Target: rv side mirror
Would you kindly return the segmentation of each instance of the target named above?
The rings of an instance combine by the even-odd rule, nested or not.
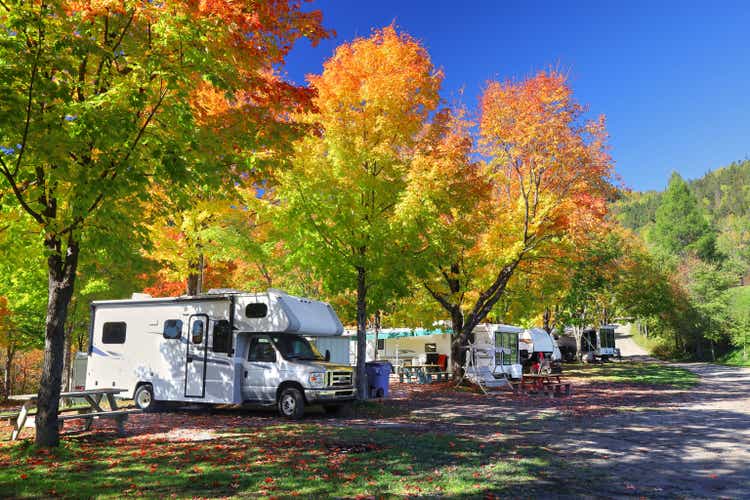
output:
[[[330,350],[327,349],[325,352],[325,361],[330,361],[330,359],[331,355]]]

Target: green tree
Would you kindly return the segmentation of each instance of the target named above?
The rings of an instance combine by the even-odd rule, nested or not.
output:
[[[701,259],[708,260],[715,258],[716,254],[715,247],[716,235],[698,202],[686,183],[676,171],[671,177],[667,188],[656,211],[654,225],[649,235],[652,242],[659,248],[671,256],[682,256],[691,251],[696,253]]]
[[[229,96],[240,99],[241,91],[267,85],[272,66],[282,63],[285,55],[296,40],[306,36],[316,41],[323,35],[319,12],[302,13],[299,3],[282,0],[263,2],[109,2],[53,0],[38,2],[11,0],[0,3],[0,97],[0,129],[2,194],[10,194],[35,223],[47,260],[49,290],[45,334],[45,357],[39,392],[36,444],[55,447],[59,441],[57,419],[64,354],[65,325],[85,233],[87,242],[94,247],[109,237],[106,227],[120,224],[131,225],[138,217],[138,208],[153,178],[187,183],[191,181],[190,149],[196,144],[196,110],[191,105],[192,91],[206,81]],[[265,109],[269,99],[253,101],[256,109]]]
[[[403,250],[409,245],[400,226],[397,205],[407,187],[412,161],[412,154],[429,114],[437,107],[442,76],[433,66],[426,51],[417,41],[389,26],[364,39],[360,38],[339,47],[332,58],[325,63],[323,73],[310,79],[317,94],[313,101],[317,110],[306,117],[309,122],[317,124],[318,132],[299,141],[289,169],[279,174],[278,194],[280,201],[277,226],[286,228],[286,242],[291,252],[296,253],[303,266],[316,270],[328,293],[356,293],[357,352],[357,378],[360,398],[366,397],[365,370],[367,314],[369,304],[381,309],[392,296],[406,293],[407,260]]]

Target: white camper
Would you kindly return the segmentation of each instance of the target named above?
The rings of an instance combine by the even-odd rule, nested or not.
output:
[[[589,328],[585,329],[582,334],[581,345],[581,351],[584,353],[590,353],[600,358],[605,361],[616,355],[615,336],[616,325],[601,325],[599,329]]]
[[[520,379],[522,375],[522,367],[519,355],[519,336],[525,329],[510,325],[482,323],[473,330],[476,346],[486,345],[494,347],[494,349],[484,350],[484,356],[478,349],[477,357],[474,361],[477,367],[488,366],[494,375],[498,375],[513,379]]]
[[[322,403],[327,410],[333,411],[356,398],[354,374],[350,366],[330,363],[304,336],[324,337],[341,335],[344,328],[328,303],[292,296],[278,290],[256,293],[222,289],[210,291],[207,295],[170,298],[156,298],[136,293],[131,300],[95,301],[91,306],[90,350],[87,366],[86,388],[118,387],[126,390],[122,397],[133,398],[139,408],[150,409],[159,402],[177,402],[231,404],[253,403],[270,405],[276,404],[281,414],[291,418],[301,418],[306,404]]]

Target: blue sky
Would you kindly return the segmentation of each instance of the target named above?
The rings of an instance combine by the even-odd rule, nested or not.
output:
[[[750,156],[750,2],[690,2],[538,1],[361,0],[317,0],[309,7],[322,9],[326,26],[337,31],[337,37],[313,48],[305,41],[294,48],[286,66],[287,77],[302,84],[306,73],[317,73],[339,43],[370,34],[371,30],[394,22],[426,45],[434,64],[445,71],[443,96],[449,100],[464,88],[464,103],[474,105],[485,82],[490,79],[521,78],[552,66],[568,71],[578,101],[588,105],[591,114],[606,114],[616,170],[628,187],[639,190],[664,188],[673,169],[690,179],[702,176],[704,172]]]

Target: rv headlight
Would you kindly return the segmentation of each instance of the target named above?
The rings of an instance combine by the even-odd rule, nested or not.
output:
[[[310,387],[325,387],[325,372],[316,372],[309,375],[308,380]]]

